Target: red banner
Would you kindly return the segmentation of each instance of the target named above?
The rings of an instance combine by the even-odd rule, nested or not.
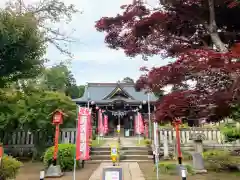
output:
[[[140,113],[137,113],[136,117],[135,115],[135,122],[134,120],[135,124],[134,122],[135,133],[136,135],[144,133],[144,125],[142,115]]]
[[[144,132],[144,122],[142,121],[144,121],[141,113],[138,113],[139,119],[139,130],[142,135]]]
[[[88,117],[89,131],[89,138],[92,139],[92,127],[91,116],[91,112],[90,115]]]
[[[98,114],[98,134],[101,136],[103,136],[104,132],[103,120],[103,116],[102,111],[103,110],[99,109]]]
[[[104,134],[107,134],[108,132],[108,116],[106,115],[104,115]]]
[[[77,129],[76,146],[76,160],[87,160],[90,158],[89,153],[89,143],[90,137],[89,130],[89,126],[91,122],[90,114],[90,110],[87,108],[85,108],[79,107],[78,116]]]
[[[148,138],[148,132],[149,134],[148,129],[148,125],[149,124],[145,123],[145,137]]]

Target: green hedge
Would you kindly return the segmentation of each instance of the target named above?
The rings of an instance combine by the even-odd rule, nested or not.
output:
[[[223,171],[232,171],[236,170],[237,172],[237,167],[240,163],[240,157],[238,156],[232,156],[230,151],[224,150],[211,150],[204,152],[203,155],[205,162],[206,169],[207,169],[211,171],[218,171],[216,172]]]
[[[69,171],[73,170],[74,166],[74,162],[76,147],[74,144],[59,144],[58,147],[58,151],[57,164],[59,164],[63,172],[64,171]],[[54,147],[54,146],[47,149],[44,155],[43,162],[44,160],[44,166],[47,167],[51,165],[53,157]],[[77,167],[79,167],[78,164],[77,162]]]
[[[177,166],[179,165],[175,162],[169,162],[165,161],[167,162],[160,162],[158,165],[158,166],[160,173],[164,174],[168,174],[173,175],[179,174]],[[190,174],[194,174],[194,172],[192,166],[188,164],[184,164],[185,168],[186,168],[188,173]],[[156,171],[156,166],[154,170]]]
[[[3,180],[11,179],[15,179],[17,174],[19,170],[22,165],[22,163],[14,158],[10,156],[4,155],[2,159],[2,163],[0,171],[0,179]]]

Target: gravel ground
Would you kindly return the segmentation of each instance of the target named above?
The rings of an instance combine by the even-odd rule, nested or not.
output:
[[[43,167],[42,163],[24,163],[24,167],[22,167],[18,175],[15,180],[38,180],[39,178],[39,174],[41,169],[43,169]],[[96,170],[99,165],[100,164],[85,164],[85,166],[84,168],[77,171],[76,174],[77,180],[81,179],[82,180],[89,180],[90,177],[94,170]],[[57,179],[61,180],[71,180],[74,178],[72,177],[73,173],[71,172],[66,172],[63,177]],[[55,179],[57,178],[46,178],[49,180],[57,180]]]
[[[240,174],[228,173],[208,173],[204,175],[199,175],[189,176],[188,175],[187,180],[228,180],[226,179],[235,180],[239,180],[240,178]],[[154,167],[152,163],[139,163],[140,169],[141,169],[143,174],[144,174],[146,180],[156,180],[156,172],[153,172]],[[163,175],[160,174],[160,180],[181,180],[181,177],[177,176]]]

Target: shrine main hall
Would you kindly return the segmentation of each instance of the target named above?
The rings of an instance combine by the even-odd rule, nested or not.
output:
[[[104,112],[108,117],[108,136],[113,136],[116,131],[117,125],[120,125],[121,129],[121,135],[127,137],[134,136],[134,118],[137,112],[141,113],[144,120],[144,123],[148,123],[148,111],[153,112],[154,108],[154,104],[158,98],[152,93],[147,93],[143,91],[139,91],[139,92],[135,90],[135,83],[126,83],[119,82],[115,83],[88,83],[85,87],[85,91],[82,97],[77,99],[72,100],[77,104],[82,107],[91,107],[93,110],[93,127],[96,129],[98,121],[98,116],[97,116],[99,109],[104,110]]]

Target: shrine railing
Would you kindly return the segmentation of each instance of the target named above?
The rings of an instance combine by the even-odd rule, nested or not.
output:
[[[32,133],[24,131],[16,131],[12,133],[7,133],[1,132],[0,137],[0,142],[1,142],[6,146],[27,146],[29,147],[34,145],[34,140],[41,140],[41,137],[45,132]],[[219,129],[215,128],[182,128],[180,134],[181,140],[181,144],[192,143],[192,139],[191,141],[190,136],[192,133],[202,133],[204,134],[206,138],[205,137],[204,143],[209,144],[221,144],[225,143],[225,139],[223,135],[224,134],[221,134]],[[59,142],[62,143],[75,143],[76,135],[76,129],[74,128],[65,128],[61,130]],[[169,144],[173,144],[176,136],[176,133],[174,129],[170,128],[161,128],[159,131],[159,137],[160,143],[162,143],[165,135],[167,137],[168,141]],[[41,142],[43,143],[47,143],[51,146],[53,139],[54,138],[49,136],[47,139],[48,142]],[[238,141],[232,143],[235,144],[240,144],[240,143],[239,139]],[[133,136],[133,132],[131,130],[129,136]],[[34,135],[36,136],[38,137],[34,137]]]

